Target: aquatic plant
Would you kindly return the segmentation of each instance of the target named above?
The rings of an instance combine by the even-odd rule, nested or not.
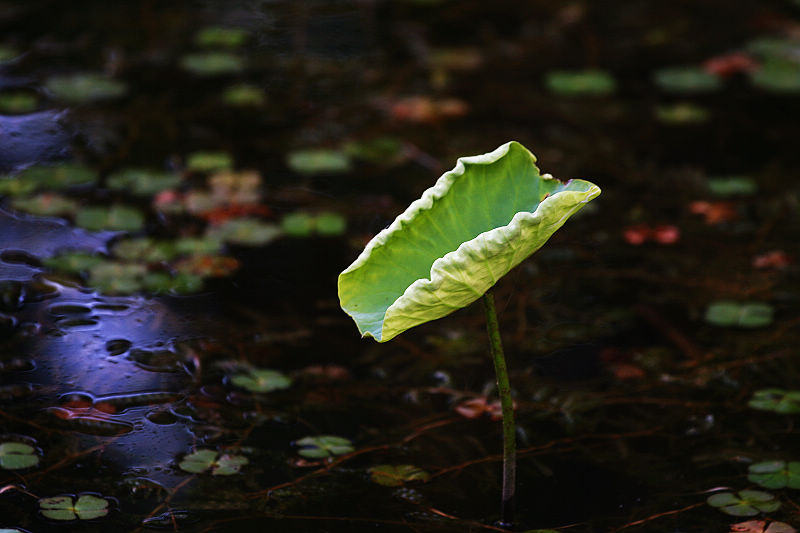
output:
[[[323,459],[339,455],[343,455],[354,451],[354,447],[349,439],[339,436],[323,435],[321,436],[308,436],[298,440],[295,444],[300,447],[298,454],[306,458],[319,459]]]
[[[431,478],[429,473],[413,465],[406,464],[402,465],[390,465],[386,464],[373,467],[369,470],[371,480],[380,485],[392,487],[399,487],[408,482],[417,481],[427,481]]]
[[[765,488],[774,489],[788,487],[794,489],[800,489],[800,462],[796,461],[787,462],[780,460],[775,461],[766,461],[753,464],[748,467],[748,480],[757,484]]]
[[[33,467],[39,463],[39,459],[35,448],[27,443],[10,441],[0,443],[0,468],[10,470],[23,469]]]
[[[241,455],[228,454],[208,449],[199,449],[194,452],[184,457],[179,464],[179,468],[187,472],[197,474],[207,472],[214,476],[221,475],[232,475],[238,473],[243,466],[249,463],[248,458]]]
[[[83,493],[76,495],[64,495],[39,499],[39,505],[40,511],[45,518],[61,521],[84,520],[90,520],[99,518],[108,514],[109,501],[101,496],[90,493]]]
[[[515,484],[515,427],[511,392],[493,296],[490,290],[500,278],[541,247],[566,220],[601,192],[596,185],[580,179],[564,183],[538,171],[535,156],[517,142],[508,142],[491,153],[459,159],[455,168],[445,174],[389,226],[372,239],[356,260],[339,275],[338,292],[342,309],[354,319],[361,334],[383,343],[410,328],[447,315],[482,297],[502,408],[504,451],[502,513],[504,522],[511,523]]]
[[[721,511],[733,516],[755,516],[762,512],[771,512],[777,510],[781,505],[772,494],[763,491],[751,490],[743,490],[737,493],[727,492],[716,493],[707,498],[707,503],[713,507],[719,508]]]

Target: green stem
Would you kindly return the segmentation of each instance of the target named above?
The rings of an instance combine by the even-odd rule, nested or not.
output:
[[[491,353],[494,363],[500,400],[502,409],[503,445],[503,463],[501,515],[501,520],[504,525],[511,526],[513,522],[516,468],[516,430],[515,426],[513,402],[500,334],[493,294],[489,290],[483,295],[483,300],[487,323],[487,329],[490,341]]]

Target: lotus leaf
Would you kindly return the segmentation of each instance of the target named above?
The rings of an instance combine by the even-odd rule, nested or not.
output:
[[[34,447],[24,443],[18,442],[4,442],[0,444],[0,468],[9,470],[29,468],[38,464],[39,458]]]
[[[67,495],[39,499],[39,506],[43,516],[52,520],[69,521],[77,519],[84,520],[91,520],[107,515],[109,503],[106,499],[100,496],[87,493],[83,493],[75,496]]]
[[[44,265],[50,268],[73,274],[80,274],[105,261],[104,257],[87,252],[74,251],[61,253],[53,257],[43,260]]]
[[[401,486],[410,481],[427,481],[431,478],[429,473],[413,465],[380,465],[369,469],[371,480],[383,486],[397,487]]]
[[[314,215],[303,212],[295,212],[283,218],[281,225],[283,232],[288,235],[296,237],[309,237],[315,230],[319,235],[328,236],[334,236],[344,234],[347,224],[346,219],[338,213],[324,212]]]
[[[43,193],[29,197],[17,197],[12,200],[11,205],[14,209],[39,216],[60,216],[74,214],[78,209],[78,204],[76,201],[61,195],[53,193]]]
[[[0,181],[0,193],[15,195],[27,194],[40,189],[60,189],[72,186],[91,184],[96,181],[97,175],[94,171],[82,165],[71,163],[66,163],[61,165],[51,166],[37,165],[28,168],[13,177]]]
[[[146,196],[153,195],[164,190],[176,187],[180,184],[182,178],[177,174],[153,171],[145,169],[132,169],[123,170],[109,176],[107,180],[107,186],[112,189],[129,191],[135,195]]]
[[[288,388],[292,382],[291,378],[275,370],[252,368],[248,372],[231,376],[230,381],[233,385],[244,388],[253,392],[269,392],[275,390]]]
[[[791,462],[779,461],[766,461],[750,465],[748,469],[748,480],[757,484],[765,488],[774,489],[788,487],[794,489],[800,489],[800,462],[795,461]]]
[[[146,237],[141,238],[127,239],[119,241],[113,245],[112,252],[117,257],[129,261],[138,261],[149,263],[168,261],[177,255],[177,251],[174,244],[168,241],[161,241]]]
[[[750,490],[744,490],[735,494],[730,492],[724,492],[711,495],[707,499],[707,503],[713,507],[717,507],[722,511],[733,516],[754,516],[762,512],[771,512],[777,510],[781,504],[777,501],[773,495],[762,491]]]
[[[249,36],[249,32],[242,28],[230,28],[215,26],[211,26],[201,29],[195,36],[195,44],[207,47],[218,47],[235,48],[240,46],[245,43]]]
[[[205,53],[190,54],[183,57],[180,62],[182,68],[198,76],[214,76],[239,73],[245,69],[245,61],[242,57],[226,52],[209,52]]]
[[[788,59],[793,57],[797,57],[800,52],[800,41],[782,38],[773,37],[757,38],[749,42],[746,47],[747,51],[760,56],[768,60],[773,59]]]
[[[111,294],[130,294],[138,291],[143,288],[143,279],[147,272],[146,266],[139,264],[130,264],[107,261],[96,264],[90,268],[88,282],[90,286],[104,293]]]
[[[351,170],[351,161],[348,155],[342,151],[319,148],[314,149],[306,149],[293,151],[287,155],[287,165],[294,171],[302,174],[345,173]]]
[[[209,172],[223,170],[229,170],[233,168],[233,160],[229,153],[221,152],[194,152],[187,157],[186,166],[188,170],[198,172]]]
[[[349,142],[344,145],[345,152],[351,157],[378,164],[397,163],[403,156],[403,142],[399,139],[388,137],[380,137],[358,142]]]
[[[243,465],[249,464],[249,460],[245,456],[227,454],[207,449],[200,449],[184,457],[178,466],[183,470],[190,473],[200,473],[209,472],[213,475],[232,475],[238,473]]]
[[[760,88],[773,92],[784,93],[789,93],[800,92],[800,66],[797,62],[779,59],[766,61],[761,67],[750,74],[753,84]]]
[[[182,259],[176,262],[173,266],[177,272],[189,275],[205,277],[220,277],[229,275],[238,269],[239,263],[235,258],[227,256],[215,255],[194,255]]]
[[[302,448],[297,453],[305,458],[321,459],[349,453],[354,451],[351,440],[342,437],[325,435],[327,436],[309,436],[296,441],[296,444]]]
[[[0,113],[15,114],[29,113],[36,110],[39,104],[38,99],[34,92],[18,90],[6,91],[0,92]]]
[[[455,169],[446,173],[387,228],[374,237],[353,264],[340,274],[338,285],[341,306],[355,321],[362,334],[383,343],[412,327],[447,315],[479,298],[505,274],[541,247],[566,220],[600,193],[600,188],[586,181],[573,179],[565,184],[548,175],[540,175],[533,155],[519,143],[510,142],[487,154],[459,159]]]
[[[723,197],[739,195],[745,196],[754,194],[757,190],[757,183],[751,178],[743,176],[733,176],[724,178],[713,178],[708,180],[708,189],[713,195]]]
[[[783,414],[787,414],[800,413],[800,390],[787,390],[772,388],[756,391],[748,403],[750,407],[755,409],[772,411]]]
[[[554,71],[547,74],[546,81],[547,87],[553,92],[559,94],[572,96],[583,95],[604,95],[612,93],[616,87],[616,83],[613,77],[605,71],[597,70],[581,70],[577,71]]]
[[[263,105],[266,101],[266,94],[262,89],[256,86],[247,84],[238,84],[227,88],[223,93],[222,97],[224,102],[229,105],[236,107],[257,107]]]
[[[133,207],[119,205],[115,205],[110,207],[89,207],[79,210],[75,218],[75,225],[91,231],[99,231],[103,230],[112,231],[138,231],[144,227],[144,216],[141,211]]]
[[[667,124],[688,124],[699,123],[707,121],[710,116],[710,112],[705,108],[689,102],[680,102],[669,105],[658,106],[655,110],[655,115],[658,120]]]
[[[716,76],[707,72],[699,67],[673,67],[659,70],[655,73],[654,78],[655,83],[663,89],[670,92],[679,93],[712,92],[719,89],[723,86],[721,80]]]
[[[758,302],[749,302],[719,301],[711,304],[706,311],[705,320],[711,324],[724,327],[735,326],[743,328],[757,328],[766,326],[772,323],[773,317],[773,307],[767,304]]]
[[[219,225],[209,229],[206,236],[217,239],[230,243],[247,246],[259,246],[267,244],[279,236],[281,231],[275,224],[267,223],[251,218],[241,218],[237,219],[230,219]]]
[[[76,104],[114,99],[123,96],[128,88],[124,83],[107,77],[101,74],[89,73],[85,74],[73,74],[53,76],[46,80],[45,87],[57,98],[71,104]]]

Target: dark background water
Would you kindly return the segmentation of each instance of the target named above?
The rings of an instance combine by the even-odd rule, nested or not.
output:
[[[800,7],[796,2],[646,1],[339,1],[279,2],[5,2],[0,5],[1,40],[19,52],[0,66],[0,93],[22,91],[35,96],[34,109],[0,115],[0,166],[9,181],[30,165],[78,160],[100,173],[99,183],[65,192],[84,206],[126,202],[146,212],[144,234],[164,238],[203,232],[205,218],[159,214],[149,198],[108,189],[107,177],[123,167],[149,167],[182,173],[181,192],[204,188],[205,174],[183,171],[188,154],[202,150],[229,152],[237,169],[259,172],[260,220],[277,223],[294,212],[336,212],[348,220],[345,234],[304,238],[285,235],[260,246],[228,244],[223,251],[240,265],[236,273],[212,279],[195,295],[105,294],[42,263],[64,249],[83,249],[105,257],[122,234],[76,228],[74,215],[40,218],[14,209],[8,195],[0,211],[0,274],[2,290],[0,397],[1,440],[31,442],[42,456],[38,467],[1,473],[0,526],[30,530],[134,531],[149,527],[190,531],[477,531],[491,528],[499,517],[500,423],[489,418],[465,419],[454,408],[469,398],[494,395],[482,314],[472,307],[405,333],[387,345],[359,339],[353,323],[338,307],[335,278],[369,240],[461,156],[484,153],[513,138],[532,149],[544,173],[592,180],[604,193],[495,288],[517,406],[520,454],[518,530],[724,532],[739,520],[704,503],[710,490],[756,488],[747,478],[748,464],[765,460],[799,460],[796,416],[748,408],[753,392],[767,388],[793,389],[798,382],[798,195],[798,92],[757,87],[746,70],[733,73],[714,91],[669,92],[654,83],[654,73],[668,66],[702,66],[707,60],[747,49],[755,39],[780,38],[800,49]],[[208,25],[245,28],[250,37],[234,52],[248,63],[240,72],[204,77],[180,68],[182,56],[204,49],[193,38]],[[392,139],[392,154],[376,160],[355,158],[346,172],[299,172],[286,158],[302,148],[333,148],[382,138]],[[128,85],[125,95],[103,101],[67,103],[47,87],[48,77],[73,72],[99,72]],[[66,526],[40,516],[37,498],[85,492],[101,493],[113,503],[108,517]],[[548,89],[548,72],[586,69],[605,70],[617,83],[611,94],[569,96]],[[200,447],[244,454],[250,462],[235,476],[191,475],[177,466],[185,455]],[[720,300],[767,303],[774,318],[762,327],[717,326],[705,319],[708,306]],[[295,441],[309,435],[337,435],[351,439],[356,452],[332,463],[304,464]],[[230,375],[246,364],[278,370],[294,378],[291,388],[258,394],[231,385]],[[369,468],[410,463],[432,474],[431,480],[390,488],[372,482]],[[771,490],[783,506],[758,518],[800,526],[796,489]],[[264,103],[242,108],[224,105],[222,91],[243,81],[263,90]],[[710,179],[749,176],[757,192],[720,198],[709,189]],[[703,108],[705,121],[664,121],[657,113],[678,104]],[[94,409],[105,402],[115,409],[66,420],[55,409]],[[783,260],[757,267],[768,251]],[[670,236],[658,243],[657,227]]]

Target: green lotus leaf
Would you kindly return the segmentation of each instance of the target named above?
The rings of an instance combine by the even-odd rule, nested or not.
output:
[[[20,55],[20,52],[15,48],[10,45],[0,44],[0,63],[6,62],[11,60],[15,58]]]
[[[257,86],[248,84],[239,84],[228,87],[223,91],[222,98],[225,104],[236,107],[257,107],[263,105],[267,99],[266,94],[263,89]]]
[[[609,73],[601,70],[593,70],[560,71],[553,71],[547,74],[546,81],[547,87],[554,93],[562,95],[574,96],[581,95],[604,95],[612,93],[616,87],[616,81]]]
[[[108,514],[109,501],[102,497],[87,493],[79,494],[76,500],[73,496],[67,495],[39,499],[39,506],[43,516],[53,520],[69,521],[77,519],[88,520],[99,518]]]
[[[213,475],[231,475],[239,472],[240,468],[250,462],[246,457],[240,455],[222,454],[216,451],[208,449],[200,449],[188,455],[179,463],[179,467],[186,472],[199,474],[208,471]]]
[[[74,200],[55,193],[42,193],[28,197],[17,197],[11,200],[11,205],[14,209],[38,216],[53,216],[68,215],[76,212],[79,208],[78,203]]]
[[[245,58],[226,52],[208,52],[206,53],[197,53],[184,56],[180,61],[181,67],[193,74],[200,76],[213,76],[233,74],[243,71],[246,66]]]
[[[9,470],[29,468],[38,464],[39,458],[36,453],[36,449],[28,444],[17,442],[5,442],[0,444],[0,468]]]
[[[207,172],[229,170],[233,169],[233,159],[230,154],[223,152],[195,152],[188,155],[186,162],[186,168],[191,171],[200,172]]]
[[[657,85],[668,92],[682,93],[709,92],[717,90],[722,87],[722,81],[716,76],[707,72],[702,67],[673,67],[661,69],[654,74],[654,80]]]
[[[55,75],[46,80],[45,87],[58,99],[71,104],[77,104],[115,99],[124,95],[128,88],[123,82],[109,78],[102,74],[96,73]]]
[[[39,100],[35,93],[30,91],[18,90],[0,92],[0,112],[7,114],[20,114],[29,113],[36,110],[39,105]]]
[[[658,120],[667,124],[689,124],[705,122],[710,118],[710,112],[705,108],[690,102],[679,102],[671,104],[658,106],[655,110],[655,116]]]
[[[748,472],[748,480],[757,484],[765,488],[774,489],[788,487],[794,489],[800,489],[800,462],[794,461],[787,463],[784,461],[766,461],[750,465]]]
[[[78,226],[91,231],[99,231],[103,230],[114,231],[136,231],[143,228],[145,221],[144,214],[136,208],[122,205],[116,205],[109,207],[87,207],[78,211],[74,222]]]
[[[549,175],[541,175],[535,164],[535,156],[517,142],[509,142],[491,153],[459,159],[455,168],[444,175],[389,226],[372,239],[358,258],[339,276],[338,287],[341,308],[354,319],[362,335],[384,342],[412,327],[447,315],[479,298],[505,274],[541,247],[566,220],[600,193],[599,187],[587,181],[573,180],[563,183]]]
[[[709,179],[707,185],[710,192],[715,196],[726,197],[740,195],[744,196],[753,194],[757,192],[757,184],[752,178],[744,176],[733,176],[727,177],[713,178]]]
[[[308,175],[330,173],[345,173],[350,171],[352,167],[352,163],[348,154],[344,151],[321,148],[312,148],[293,151],[288,154],[286,160],[288,166],[295,172]]]
[[[751,408],[762,410],[772,411],[783,414],[789,414],[800,413],[800,390],[787,390],[772,388],[767,389],[762,389],[754,392],[752,397],[748,404]]]
[[[106,183],[109,188],[117,190],[126,190],[136,195],[143,196],[147,196],[156,194],[164,190],[176,187],[181,183],[182,177],[174,173],[154,171],[146,169],[130,168],[115,173],[109,176]]]
[[[771,512],[777,510],[780,506],[780,502],[776,500],[773,495],[762,491],[750,490],[743,490],[735,494],[728,492],[719,493],[712,495],[707,498],[707,503],[713,507],[718,508],[727,514],[734,516],[754,516],[762,512]]]
[[[44,265],[50,268],[73,274],[79,274],[90,269],[95,266],[107,260],[104,257],[87,252],[77,251],[71,251],[69,252],[64,252],[43,261]]]
[[[296,444],[302,448],[297,453],[304,457],[318,459],[328,458],[333,456],[346,454],[354,451],[354,447],[349,439],[343,437],[327,435],[321,436],[309,436],[296,441]]]
[[[233,28],[214,26],[210,26],[200,30],[195,36],[195,44],[206,47],[216,47],[235,48],[244,44],[249,37],[249,32],[243,28]]]
[[[393,487],[398,487],[403,485],[407,482],[416,481],[421,481],[426,482],[431,478],[429,473],[413,465],[379,465],[369,469],[370,477],[372,481],[381,485]]]
[[[246,373],[238,374],[231,376],[230,381],[233,385],[244,388],[253,392],[267,392],[291,387],[292,379],[280,372],[274,370],[253,368]]]
[[[247,218],[236,218],[227,220],[221,224],[213,227],[208,230],[206,236],[233,244],[245,246],[262,246],[274,240],[281,234],[281,230],[274,224],[263,222],[257,219]]]

